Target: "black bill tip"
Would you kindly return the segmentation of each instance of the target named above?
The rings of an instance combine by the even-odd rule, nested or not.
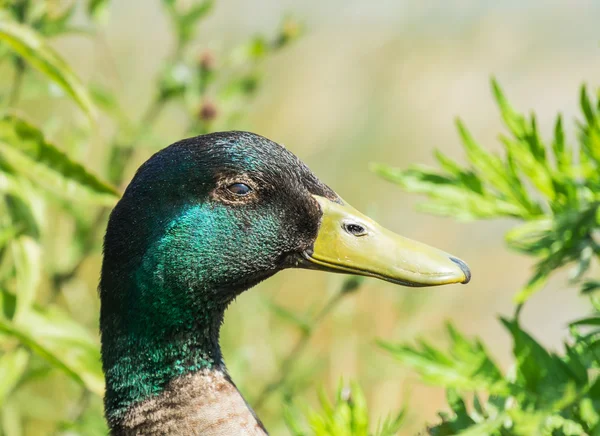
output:
[[[469,267],[461,260],[457,258],[451,257],[450,256],[450,260],[459,266],[465,276],[465,280],[460,283],[466,284],[470,281],[471,277],[471,273]]]

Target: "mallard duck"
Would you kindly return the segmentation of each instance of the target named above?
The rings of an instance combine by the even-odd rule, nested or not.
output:
[[[256,134],[244,132],[221,132],[183,140],[156,153],[140,167],[110,216],[105,237],[100,285],[101,311],[100,320],[103,368],[106,376],[105,413],[112,435],[264,435],[268,432],[242,396],[226,371],[219,344],[219,332],[227,305],[239,294],[285,268],[305,268],[368,276],[407,286],[427,286],[469,282],[470,271],[464,262],[444,252],[394,234],[353,208],[321,181],[294,155],[282,146]]]

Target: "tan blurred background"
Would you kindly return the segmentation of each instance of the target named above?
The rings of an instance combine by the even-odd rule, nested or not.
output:
[[[222,0],[202,27],[198,39],[198,50],[209,48],[219,53],[257,32],[272,32],[286,13],[305,23],[306,35],[265,64],[266,83],[244,121],[244,127],[286,145],[344,198],[397,232],[442,248],[468,261],[474,275],[470,285],[416,291],[369,279],[361,290],[349,298],[318,328],[298,366],[299,371],[313,371],[304,395],[312,403],[320,385],[332,393],[340,378],[358,380],[365,390],[375,419],[407,403],[410,415],[405,434],[413,434],[427,422],[436,422],[435,412],[445,404],[442,390],[423,386],[375,345],[375,340],[409,341],[423,335],[435,343],[444,343],[443,322],[452,320],[466,333],[483,337],[504,369],[509,369],[509,338],[497,320],[498,315],[513,313],[512,296],[529,277],[531,260],[506,250],[502,237],[511,222],[460,223],[415,212],[417,197],[381,180],[367,169],[370,162],[383,162],[403,168],[413,163],[433,163],[432,153],[435,147],[463,162],[463,157],[453,121],[459,115],[482,144],[495,149],[501,124],[489,90],[489,77],[497,77],[511,102],[519,109],[537,112],[542,132],[549,135],[555,114],[560,110],[570,122],[577,116],[577,97],[580,84],[600,85],[600,2],[589,0],[558,1],[394,0],[331,0],[309,1],[275,0]],[[308,271],[286,271],[238,298],[227,313],[222,339],[229,368],[242,391],[251,399],[275,371],[297,336],[297,331],[272,315],[268,303],[271,299],[299,314],[318,308],[339,285],[342,277]],[[103,37],[90,41],[67,38],[55,41],[64,55],[85,79],[101,80],[118,90],[125,109],[135,119],[152,96],[150,87],[160,62],[172,43],[158,0],[113,1]],[[586,303],[567,289],[566,274],[562,274],[527,304],[522,315],[526,328],[544,343],[558,348],[566,332],[566,321],[585,313]],[[161,118],[160,129],[166,145],[178,139],[180,114],[173,108]],[[286,434],[282,422],[275,413],[280,406],[276,395],[260,413],[273,434]],[[76,284],[94,296],[100,257],[86,265],[82,280]],[[151,151],[139,151],[136,167]]]

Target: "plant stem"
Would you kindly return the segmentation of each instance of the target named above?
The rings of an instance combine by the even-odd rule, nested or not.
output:
[[[335,309],[345,296],[350,293],[346,291],[345,285],[332,296],[313,319],[311,324],[311,328],[303,331],[301,336],[281,364],[278,377],[272,381],[266,384],[255,400],[254,409],[259,410],[270,396],[284,385],[290,375],[290,371],[295,363],[306,347],[316,328],[326,317],[327,315]]]

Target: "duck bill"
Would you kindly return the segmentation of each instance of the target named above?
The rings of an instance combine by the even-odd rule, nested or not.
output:
[[[391,232],[347,204],[340,204],[320,196],[314,195],[322,210],[322,219],[317,237],[312,248],[304,253],[305,259],[310,262],[310,267],[316,269],[374,277],[394,283],[409,286],[432,286],[457,283],[467,283],[471,276],[469,269],[463,261],[442,251],[419,242],[408,239]]]

